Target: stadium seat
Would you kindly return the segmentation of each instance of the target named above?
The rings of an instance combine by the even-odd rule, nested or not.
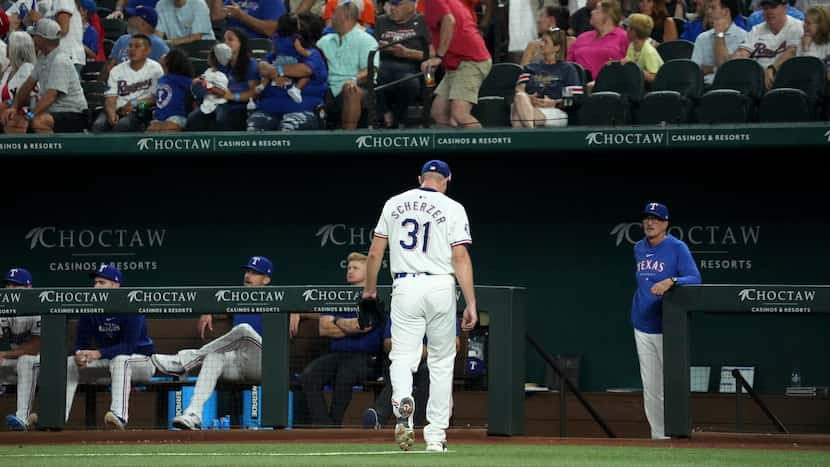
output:
[[[105,39],[109,39],[115,41],[121,36],[126,33],[127,29],[127,25],[125,21],[118,19],[113,19],[101,18],[101,21]]]
[[[826,78],[825,66],[821,60],[814,57],[802,56],[789,59],[781,66],[776,75],[772,90],[766,94],[762,100],[759,115],[761,121],[766,122],[807,121],[814,120],[820,117],[825,94]]]
[[[728,60],[717,71],[710,91],[706,92],[703,97],[700,109],[700,122],[709,124],[722,123],[741,123],[753,120],[755,116],[758,102],[763,94],[765,86],[764,70],[755,60],[746,58]]]
[[[104,105],[105,93],[107,89],[107,84],[100,81],[82,81],[81,84],[87,102],[88,110],[88,127],[90,127],[97,117],[99,113],[103,110]]]
[[[504,62],[493,65],[490,72],[482,84],[479,91],[478,103],[473,108],[472,113],[484,127],[493,127],[510,126],[510,111],[513,100],[517,80],[522,69],[518,64]]]
[[[101,71],[105,62],[101,61],[95,61],[93,62],[87,62],[83,67],[81,71],[81,81],[98,81],[100,76]]]
[[[115,9],[117,1],[115,0],[97,0],[96,5],[99,12],[101,8],[105,8],[111,10],[111,11]],[[102,20],[106,17],[105,16],[99,14]]]
[[[657,50],[664,62],[676,59],[690,59],[693,53],[694,43],[687,40],[679,39],[661,43],[657,46]]]
[[[568,62],[576,69],[581,83],[584,87],[591,79],[590,74],[586,69],[579,64],[575,62]]]
[[[636,108],[642,98],[644,90],[644,80],[642,71],[636,63],[630,62],[623,64],[612,62],[601,68],[592,93],[583,100],[577,114],[579,125],[619,125],[626,124],[631,122],[632,109]]]
[[[271,52],[273,47],[273,44],[271,40],[266,38],[255,38],[249,40],[249,45],[251,52],[251,56],[257,59],[261,58]]]
[[[645,95],[639,107],[637,122],[642,124],[687,123],[694,120],[694,109],[703,94],[703,73],[701,68],[693,61],[686,59],[675,59],[665,63],[658,72],[652,87],[653,91]]]
[[[208,67],[208,63],[207,59],[198,58],[190,57],[189,59],[193,68],[194,74],[195,76],[199,76],[203,74]]]
[[[182,50],[191,58],[206,59],[216,42],[213,38],[206,40],[199,40],[177,46]]]
[[[103,41],[105,56],[109,57],[112,50],[115,44],[115,40],[105,38]]]

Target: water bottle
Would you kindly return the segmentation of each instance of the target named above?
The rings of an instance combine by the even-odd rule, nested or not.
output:
[[[792,372],[790,380],[792,386],[795,387],[800,387],[802,384],[801,378],[800,371],[798,368],[794,368]]]
[[[256,104],[253,99],[254,98],[249,98],[248,102],[246,106],[247,111],[247,115],[250,117],[252,114],[257,108]]]

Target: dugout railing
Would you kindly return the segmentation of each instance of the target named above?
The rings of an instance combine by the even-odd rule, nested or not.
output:
[[[671,290],[665,295],[663,304],[664,398],[666,435],[674,437],[689,437],[691,429],[689,401],[690,389],[690,322],[693,315],[699,313],[766,314],[773,313],[790,315],[794,319],[803,314],[830,314],[830,285],[770,285],[706,284],[680,287]]]
[[[263,313],[262,384],[262,427],[282,428],[287,427],[289,410],[289,354],[288,315],[293,312],[342,313],[354,312],[363,289],[345,286],[306,285],[302,286],[277,286],[258,288],[234,287],[153,287],[109,289],[63,288],[0,289],[0,316],[42,315],[40,378],[38,386],[40,409],[39,429],[62,429],[64,425],[66,380],[67,334],[69,318],[92,314],[136,313],[149,316],[192,317],[202,314],[237,313]],[[524,433],[525,327],[526,290],[520,287],[502,286],[476,286],[478,309],[489,313],[488,378],[488,433],[492,435],[519,435]],[[390,286],[381,286],[378,293],[389,303]],[[464,303],[459,291],[458,313],[463,310]]]

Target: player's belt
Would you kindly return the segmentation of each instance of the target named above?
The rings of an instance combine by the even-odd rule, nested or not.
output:
[[[431,273],[425,272],[423,273],[395,273],[393,277],[396,279],[408,277],[414,277],[426,275],[432,275]]]

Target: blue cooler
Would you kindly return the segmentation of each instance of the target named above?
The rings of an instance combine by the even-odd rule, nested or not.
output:
[[[261,429],[261,398],[262,394],[261,390],[261,386],[252,386],[251,389],[243,391],[243,410],[241,420],[241,426],[245,429]],[[286,429],[292,428],[293,422],[293,393],[289,390],[288,403],[288,420]]]
[[[183,386],[180,391],[168,391],[168,429],[173,429],[172,422],[176,416],[182,415],[183,411],[189,404],[193,395],[194,390],[194,386]],[[217,397],[215,390],[205,404],[201,416],[203,429],[209,429],[214,419],[218,418],[217,413]],[[189,377],[188,380],[192,382],[196,381],[196,377]]]

